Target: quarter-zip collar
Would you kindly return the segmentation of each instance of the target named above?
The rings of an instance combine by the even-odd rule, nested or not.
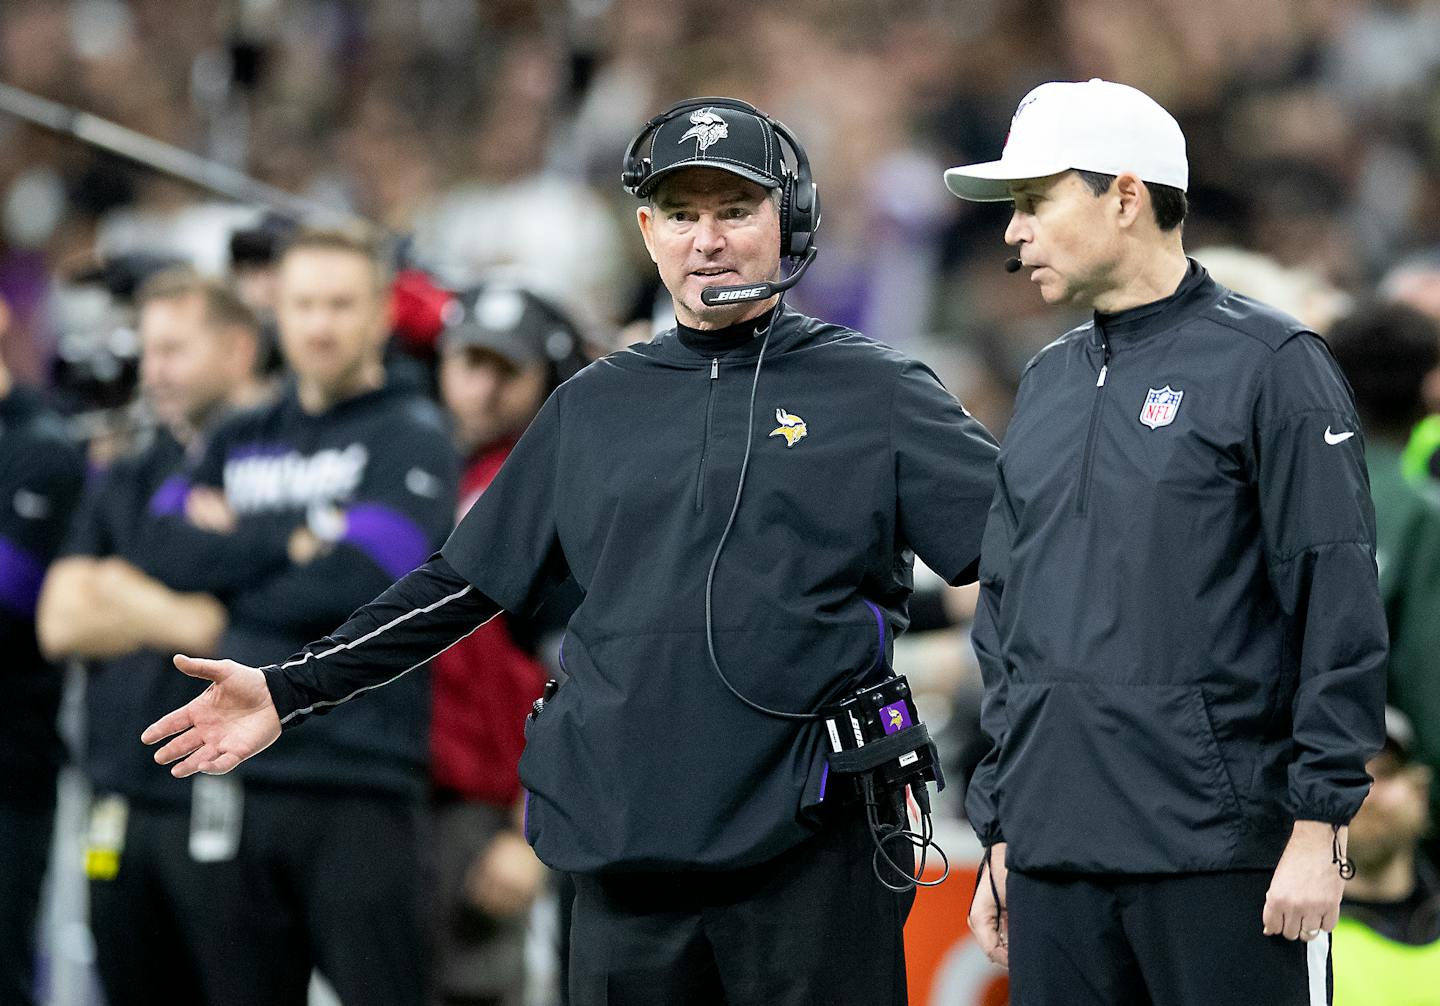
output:
[[[633,347],[630,351],[664,365],[690,369],[711,369],[714,360],[723,358],[726,365],[748,360],[752,362],[765,342],[767,361],[801,344],[815,324],[788,306],[782,305],[775,313],[742,324],[758,323],[744,339],[726,338],[732,346],[728,351],[708,351],[687,346],[678,326],[662,333],[649,343]],[[716,332],[728,330],[700,331],[701,338],[709,339],[716,338]],[[765,321],[768,316],[770,322],[768,342],[763,338],[766,334]]]
[[[773,308],[763,314],[724,328],[708,330],[695,329],[677,321],[677,336],[681,344],[693,352],[708,357],[721,356],[744,345],[754,338],[758,331],[763,331],[776,313]]]
[[[1162,299],[1110,314],[1095,311],[1091,343],[1098,346],[1102,339],[1112,343],[1134,342],[1172,328],[1202,305],[1221,295],[1224,291],[1195,259],[1187,258],[1190,267],[1173,294]]]

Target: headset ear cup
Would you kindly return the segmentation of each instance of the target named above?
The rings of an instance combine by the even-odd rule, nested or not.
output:
[[[629,193],[638,195],[637,190],[649,174],[650,159],[635,157],[626,161],[622,175],[622,187]]]
[[[813,245],[815,228],[818,221],[818,192],[815,184],[793,179],[787,189],[788,197],[787,202],[785,241],[788,255],[799,258],[806,254]],[[807,191],[796,192],[797,186],[804,186]]]

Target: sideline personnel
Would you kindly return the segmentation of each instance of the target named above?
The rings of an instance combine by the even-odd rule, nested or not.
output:
[[[999,465],[999,485],[986,530],[974,643],[987,686],[982,722],[994,745],[973,780],[966,807],[990,859],[971,911],[971,924],[992,959],[1010,964],[1016,1004],[1311,1004],[1328,1001],[1328,941],[1343,889],[1344,828],[1368,792],[1365,762],[1382,744],[1386,636],[1376,579],[1374,518],[1351,390],[1320,338],[1291,317],[1219,286],[1182,249],[1188,167],[1181,130],[1166,110],[1132,87],[1094,80],[1041,85],[1019,104],[1001,160],[948,170],[947,185],[962,199],[1015,202],[1006,237],[1047,303],[1092,307],[1094,318],[1047,347],[1026,367]]]
[[[87,494],[58,560],[48,570],[38,609],[39,639],[52,658],[75,657],[87,660],[84,768],[93,793],[86,864],[89,887],[89,921],[96,948],[96,966],[109,1006],[214,1000],[205,988],[220,980],[215,943],[206,940],[206,913],[234,874],[225,857],[206,857],[198,847],[191,784],[157,775],[133,741],[133,733],[157,714],[198,694],[198,683],[174,676],[166,656],[179,646],[213,654],[228,621],[222,598],[242,585],[280,569],[287,561],[283,543],[268,547],[263,537],[218,536],[193,528],[181,519],[189,468],[218,422],[233,409],[254,401],[263,393],[256,376],[260,345],[258,324],[248,308],[222,283],[182,267],[155,274],[137,292],[141,387],[157,426],[134,452],[118,460]]]
[[[524,725],[533,702],[541,697],[547,675],[536,648],[544,631],[562,631],[571,606],[539,621],[498,615],[433,661],[430,820],[436,892],[431,900],[435,924],[434,999],[449,1006],[521,1006],[525,989],[525,944],[531,905],[549,875],[525,840],[518,764],[525,745]],[[587,362],[581,333],[570,319],[528,289],[497,280],[459,294],[444,313],[445,327],[438,338],[440,394],[464,459],[457,522],[485,491],[550,393]]]
[[[388,271],[376,242],[364,232],[305,230],[288,243],[277,265],[276,316],[283,355],[294,376],[277,402],[232,417],[214,432],[186,500],[187,517],[201,526],[283,542],[290,561],[278,572],[245,585],[226,600],[230,620],[219,649],[248,661],[295,649],[344,618],[396,577],[422,564],[452,525],[456,469],[439,407],[387,377],[382,357],[388,337]],[[214,805],[246,889],[243,900],[228,903],[225,929],[229,963],[243,971],[214,997],[212,1006],[306,1003],[311,969],[321,970],[346,1006],[421,1006],[425,1000],[424,798],[428,760],[428,675],[421,671],[349,714],[316,723],[287,745],[223,782]]]
[[[84,469],[83,457],[68,438],[61,419],[44,406],[36,391],[16,384],[0,358],[0,651],[4,656],[0,671],[6,698],[0,705],[0,857],[0,1001],[24,1006],[34,1003],[35,932],[53,828],[57,773],[65,754],[56,724],[62,689],[61,675],[42,656],[36,637],[36,604],[46,566],[56,552],[81,493]],[[0,343],[6,338],[12,317],[7,303],[0,298]]]
[[[1335,973],[1337,1000],[1345,1006],[1428,1006],[1440,985],[1440,877],[1420,846],[1421,840],[1430,827],[1428,811],[1429,766],[1413,761],[1413,728],[1402,712],[1386,708],[1386,746],[1366,767],[1374,779],[1372,790],[1351,824],[1350,847],[1357,864],[1357,875],[1348,882],[1334,939],[1339,951]]]
[[[532,723],[520,774],[529,792],[526,835],[547,865],[576,874],[570,1002],[596,1003],[905,1004],[902,925],[914,895],[890,892],[872,875],[872,837],[857,807],[836,808],[819,723],[782,720],[751,709],[721,684],[707,639],[736,692],[779,711],[810,710],[884,674],[894,635],[906,625],[913,550],[953,584],[973,578],[983,513],[993,493],[994,442],[926,368],[875,341],[778,306],[776,296],[703,304],[706,287],[757,287],[779,276],[782,254],[806,260],[819,210],[807,160],[786,129],[746,104],[719,98],[684,102],[648,123],[626,157],[626,188],[642,197],[637,224],[677,309],[677,328],[590,366],[552,395],[499,473],[437,557],[285,664],[264,669],[177,656],[180,669],[215,683],[201,698],[155,723],[144,735],[176,775],[225,772],[273,742],[285,727],[402,673],[504,608],[525,615],[570,573],[585,592],[562,645],[568,680]],[[784,164],[782,138],[794,153],[795,167]],[[707,573],[713,568],[713,606],[707,602]]]

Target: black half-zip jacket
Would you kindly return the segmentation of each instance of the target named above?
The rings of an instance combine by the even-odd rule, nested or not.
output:
[[[1027,367],[999,462],[999,483],[987,526],[974,643],[987,686],[982,722],[993,743],[967,794],[967,812],[983,842],[1007,841],[1007,863],[1016,867],[1129,874],[1274,867],[1296,818],[1345,823],[1369,789],[1364,763],[1382,744],[1386,632],[1374,561],[1374,519],[1352,393],[1322,340],[1294,319],[1218,285],[1194,262],[1177,292],[1163,301],[1081,326],[1042,351]]]
[[[745,446],[750,393],[761,337],[716,356],[672,331],[647,344],[603,358],[557,390],[435,561],[395,585],[334,634],[267,674],[285,725],[386,680],[454,640],[499,607],[528,614],[568,572],[585,592],[564,636],[561,659],[569,679],[532,725],[520,770],[529,794],[526,831],[543,861],[564,870],[725,869],[766,860],[811,835],[828,780],[819,724],[781,721],[750,710],[726,691],[707,661],[703,594],[707,571],[733,504]],[[714,633],[718,658],[731,681],[747,697],[776,709],[805,712],[884,671],[894,634],[904,628],[914,553],[952,583],[974,577],[985,510],[993,493],[995,443],[925,367],[857,333],[783,310],[774,321],[755,397],[749,468],[738,513],[714,579]]]

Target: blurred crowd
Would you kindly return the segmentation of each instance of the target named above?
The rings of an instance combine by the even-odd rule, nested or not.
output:
[[[738,94],[786,122],[806,141],[825,200],[824,252],[794,303],[904,347],[934,337],[1002,390],[993,420],[1003,428],[1003,387],[1057,326],[1022,281],[1000,271],[999,209],[958,204],[934,181],[943,166],[990,157],[1002,146],[1016,98],[1040,80],[1100,76],[1136,84],[1176,113],[1190,141],[1192,247],[1234,245],[1310,271],[1345,292],[1362,293],[1407,252],[1436,242],[1440,216],[1440,11],[1421,0],[1266,0],[1195,5],[1175,0],[802,0],[784,5],[700,0],[428,0],[402,5],[356,0],[203,0],[178,6],[161,0],[11,0],[0,13],[0,80],[103,116],[405,234],[411,259],[454,285],[505,267],[597,326],[612,328],[652,316],[657,285],[630,224],[632,208],[615,183],[620,155],[639,123],[680,96],[708,93]],[[6,351],[19,374],[39,378],[66,322],[53,282],[95,254],[175,253],[211,272],[226,265],[226,232],[248,213],[74,142],[0,118],[0,281],[28,338]]]
[[[547,393],[589,359],[674,323],[618,182],[622,152],[644,120],[684,96],[727,93],[753,102],[789,125],[805,143],[825,205],[818,260],[789,303],[919,355],[998,437],[1004,432],[1021,366],[1075,320],[1044,307],[1024,277],[1003,270],[1005,207],[959,203],[940,184],[945,166],[998,156],[1016,100],[1042,80],[1103,77],[1140,86],[1176,114],[1188,138],[1192,182],[1185,245],[1223,283],[1283,308],[1331,338],[1365,417],[1380,531],[1380,570],[1393,632],[1392,743],[1371,768],[1379,782],[1351,853],[1373,880],[1356,897],[1367,930],[1416,947],[1440,941],[1440,883],[1419,850],[1440,794],[1440,484],[1440,60],[1440,6],[1420,0],[798,0],[415,0],[7,0],[0,8],[0,83],[95,114],[381,229],[383,251],[333,235],[309,251],[355,258],[384,282],[345,352],[430,409],[453,439],[453,458],[396,471],[437,513],[374,494],[381,530],[347,540],[391,579],[438,541],[486,484]],[[56,531],[26,556],[63,554],[73,580],[52,584],[49,657],[114,663],[141,652],[215,648],[249,618],[281,658],[389,581],[377,573],[298,622],[254,612],[350,574],[322,564],[348,542],[318,498],[292,501],[292,527],[258,547],[245,528],[270,519],[167,481],[197,468],[220,415],[243,405],[275,410],[313,384],[346,401],[369,388],[329,374],[277,303],[278,277],[295,225],[7,114],[0,103],[0,371],[59,410],[91,494],[69,507],[107,525],[107,534]],[[401,802],[424,793],[429,830],[402,831],[454,910],[434,918],[450,1003],[512,1003],[525,982],[524,920],[547,882],[518,834],[518,721],[557,663],[553,650],[566,614],[564,597],[532,621],[495,627],[430,679],[434,737],[392,752],[397,781],[378,788]],[[960,771],[976,751],[979,681],[962,634],[970,598],[932,587],[917,597],[917,629],[939,629],[896,655],[947,723],[944,747]],[[144,563],[137,554],[182,525],[206,533],[219,581]],[[87,867],[93,885],[124,861],[104,805],[90,821]],[[212,835],[211,861],[226,861],[227,796],[211,794],[205,822],[157,817],[157,826]],[[506,707],[473,717],[488,698],[463,672],[463,659],[489,662]],[[93,495],[118,463],[137,506],[118,517]],[[123,626],[93,617],[107,597],[130,613]],[[92,746],[89,777],[98,792],[130,783],[95,771]],[[164,808],[175,793],[116,793]],[[295,776],[265,782],[279,789],[310,784]]]

